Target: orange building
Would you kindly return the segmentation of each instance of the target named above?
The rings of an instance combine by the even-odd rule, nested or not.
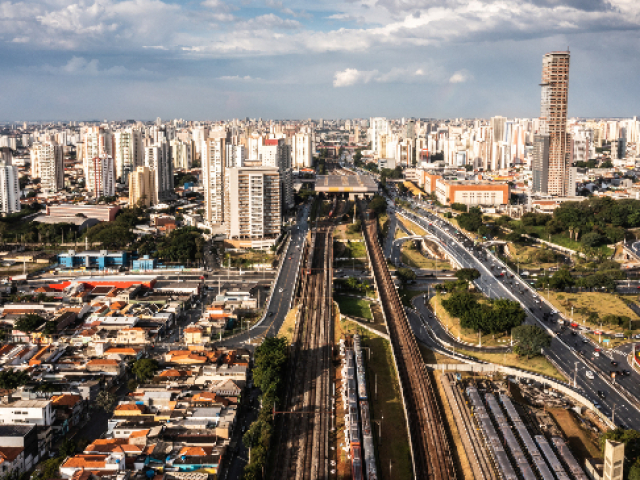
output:
[[[439,202],[448,205],[454,203],[460,203],[471,206],[496,206],[508,204],[510,196],[510,188],[508,183],[501,183],[484,181],[451,180],[439,179],[436,182],[436,195]]]

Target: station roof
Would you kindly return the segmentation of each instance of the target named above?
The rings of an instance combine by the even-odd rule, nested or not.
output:
[[[334,193],[375,193],[379,190],[376,182],[371,176],[365,175],[327,175],[325,176],[317,176],[315,189],[317,192]]]

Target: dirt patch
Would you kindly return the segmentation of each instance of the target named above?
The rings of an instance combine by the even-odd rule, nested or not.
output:
[[[602,458],[598,445],[598,439],[595,433],[584,428],[576,417],[576,413],[570,410],[560,409],[549,409],[548,411],[552,416],[566,437],[569,448],[581,465],[583,465],[586,458]]]

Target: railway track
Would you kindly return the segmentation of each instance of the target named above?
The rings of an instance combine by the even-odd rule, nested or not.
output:
[[[393,351],[400,379],[400,385],[403,397],[413,463],[414,479],[447,480],[456,478],[447,437],[444,428],[443,419],[437,403],[433,386],[425,366],[419,349],[389,271],[381,248],[378,241],[376,220],[364,219],[364,234],[370,260],[388,327]]]
[[[288,380],[282,413],[278,411],[278,434],[273,472],[270,478],[300,480],[330,479],[329,455],[329,436],[331,413],[331,371],[333,336],[332,304],[333,221],[317,222],[311,234],[308,253],[303,266],[303,281],[300,316],[295,328],[290,351]],[[343,206],[339,201],[335,211],[340,212]]]

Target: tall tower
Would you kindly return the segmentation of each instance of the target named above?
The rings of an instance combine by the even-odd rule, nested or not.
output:
[[[540,133],[542,135],[549,134],[548,181],[547,189],[550,195],[566,196],[570,190],[568,170],[570,166],[570,138],[566,131],[568,99],[568,87],[570,54],[566,52],[552,52],[544,55],[542,67]]]

